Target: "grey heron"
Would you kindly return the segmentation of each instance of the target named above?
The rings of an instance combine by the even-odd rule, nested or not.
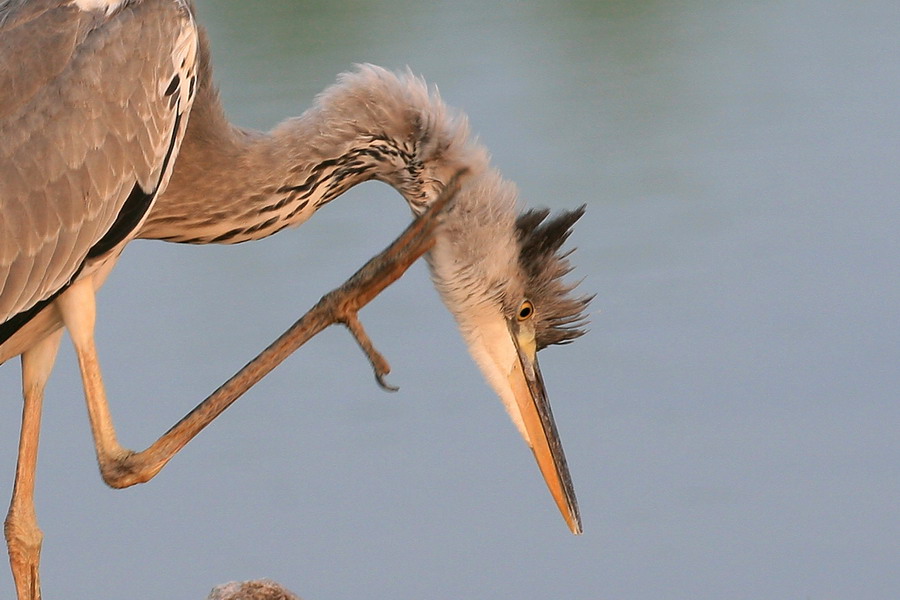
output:
[[[228,400],[213,394],[146,450],[137,453],[120,446],[106,399],[93,337],[96,293],[129,240],[141,238],[198,244],[242,242],[262,238],[299,224],[354,185],[367,180],[379,180],[398,190],[423,225],[409,234],[426,257],[436,289],[456,321],[472,355],[532,451],[556,503],[572,532],[582,532],[573,487],[538,365],[537,352],[550,344],[565,344],[583,334],[583,312],[591,298],[574,294],[574,285],[563,280],[571,268],[562,247],[585,207],[551,217],[548,210],[518,210],[516,187],[491,166],[487,150],[471,137],[465,116],[450,109],[419,77],[365,65],[341,76],[305,113],[264,133],[239,129],[227,122],[213,83],[207,36],[195,21],[191,0],[0,0],[0,362],[21,355],[24,404],[16,477],[5,532],[19,600],[39,599],[39,557],[42,537],[33,508],[34,480],[43,392],[64,329],[71,336],[79,363],[98,463],[106,484],[120,488],[150,480],[170,458],[262,374],[250,375],[227,391]],[[353,312],[378,291],[354,289],[340,297],[349,310],[315,327],[344,322],[366,346]],[[383,263],[395,279],[417,254],[400,248],[405,263],[392,254]],[[431,212],[453,186],[456,196],[439,223]],[[258,363],[274,366],[272,355],[261,355]],[[380,356],[366,349],[376,364]]]

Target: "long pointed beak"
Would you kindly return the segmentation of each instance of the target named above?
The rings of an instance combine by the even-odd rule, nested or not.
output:
[[[574,489],[561,442],[546,393],[545,387],[539,367],[536,350],[533,343],[528,343],[521,339],[512,326],[511,333],[518,356],[518,360],[508,378],[529,443],[547,485],[559,509],[570,529],[576,535],[582,533],[581,521]]]

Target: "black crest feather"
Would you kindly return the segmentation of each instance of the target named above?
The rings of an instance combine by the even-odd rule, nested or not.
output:
[[[519,215],[516,222],[518,238],[520,245],[520,264],[527,277],[526,294],[535,307],[535,325],[537,346],[538,350],[552,344],[566,344],[583,335],[587,322],[584,311],[594,296],[576,296],[572,293],[579,283],[566,283],[563,279],[572,269],[568,257],[572,251],[560,251],[571,233],[573,226],[585,212],[585,204],[577,209],[563,212],[550,218],[549,209],[536,209],[528,210]]]

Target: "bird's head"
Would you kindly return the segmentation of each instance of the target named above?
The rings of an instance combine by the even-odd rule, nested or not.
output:
[[[567,343],[584,334],[584,311],[591,298],[574,294],[574,285],[563,280],[571,270],[567,253],[561,250],[574,224],[584,214],[584,207],[550,217],[549,210],[529,210],[517,215],[515,187],[490,169],[482,176],[475,176],[463,185],[429,255],[432,276],[445,304],[454,316],[473,357],[490,384],[502,400],[511,418],[533,451],[541,471],[559,509],[573,533],[581,533],[581,523],[573,487],[537,360],[537,352],[550,345]]]

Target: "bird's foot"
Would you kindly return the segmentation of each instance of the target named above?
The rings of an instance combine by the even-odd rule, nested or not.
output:
[[[396,391],[400,388],[387,384],[385,377],[391,370],[389,364],[382,354],[377,351],[358,317],[358,311],[387,287],[402,276],[411,265],[434,245],[433,235],[441,221],[441,217],[450,206],[461,185],[461,180],[468,172],[464,167],[454,174],[438,197],[421,216],[415,219],[399,237],[384,250],[369,261],[341,286],[322,298],[320,304],[329,305],[334,319],[347,327],[369,360],[379,386],[388,391]]]

